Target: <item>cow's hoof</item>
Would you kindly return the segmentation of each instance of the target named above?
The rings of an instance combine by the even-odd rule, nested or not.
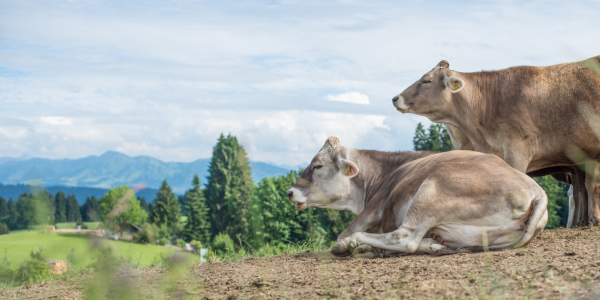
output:
[[[351,251],[349,251],[348,246],[347,244],[343,242],[339,242],[331,248],[330,252],[334,255],[339,257],[343,257],[351,255]]]
[[[355,248],[353,252],[352,253],[353,257],[358,258],[367,258],[371,259],[379,257],[378,256],[375,249],[370,245],[365,244],[363,245],[358,246],[360,247]]]

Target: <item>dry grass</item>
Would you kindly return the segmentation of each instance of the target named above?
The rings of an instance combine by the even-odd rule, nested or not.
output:
[[[40,283],[21,287],[0,289],[0,298],[5,299],[77,299],[89,297],[97,299],[252,299],[308,299],[319,298],[354,299],[594,299],[600,298],[600,228],[594,228],[546,230],[527,247],[519,249],[488,253],[465,254],[437,257],[426,255],[414,255],[374,260],[332,257],[328,252],[310,252],[289,255],[197,264],[189,268],[150,268],[135,270],[122,268],[115,274],[98,275],[91,271],[86,271],[47,283]]]

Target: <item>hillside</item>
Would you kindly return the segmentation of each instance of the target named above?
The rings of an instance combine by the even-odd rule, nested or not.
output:
[[[197,173],[200,177],[202,182],[206,183],[207,170],[210,162],[209,158],[186,163],[180,162],[166,162],[146,156],[131,157],[118,152],[109,151],[99,156],[90,156],[78,159],[63,159],[59,160],[36,158],[22,160],[10,158],[0,158],[0,182],[6,184],[15,184],[35,182],[41,181],[46,186],[88,187],[106,189],[118,185],[125,184],[131,186],[142,183],[149,188],[158,188],[165,178],[177,193],[182,193],[190,187],[193,176]],[[276,176],[286,174],[289,170],[262,162],[249,162],[252,169],[252,178],[256,182],[267,176]]]

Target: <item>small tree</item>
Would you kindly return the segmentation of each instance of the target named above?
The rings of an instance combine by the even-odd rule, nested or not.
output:
[[[147,213],[140,207],[140,202],[135,198],[135,194],[126,184],[110,189],[108,193],[103,196],[100,201],[100,209],[102,213],[102,221],[109,226],[114,223],[119,224],[120,229],[127,227],[129,223],[140,225],[147,217]]]
[[[184,237],[186,241],[197,240],[195,241],[209,242],[211,237],[210,232],[210,228],[211,226],[208,217],[208,209],[206,206],[203,190],[201,190],[201,186],[200,179],[196,173],[192,182],[192,188],[186,192],[185,196],[187,200],[186,201],[187,220],[184,229]]]
[[[55,197],[55,222],[58,223],[62,223],[67,222],[67,201],[65,195],[62,191],[58,191]]]
[[[168,227],[173,228],[179,221],[180,212],[180,208],[179,203],[177,198],[170,187],[165,179],[163,182],[161,187],[156,195],[158,196],[154,201],[152,208],[152,220],[157,226],[165,225]]]

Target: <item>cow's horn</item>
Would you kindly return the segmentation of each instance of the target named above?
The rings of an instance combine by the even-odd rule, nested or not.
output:
[[[330,152],[331,151],[336,149],[336,148],[339,144],[339,140],[338,138],[334,136],[330,136],[326,141],[324,145],[321,150],[328,148]]]
[[[438,63],[438,65],[432,70],[437,70],[449,68],[449,62],[445,61],[447,60],[443,60]]]

